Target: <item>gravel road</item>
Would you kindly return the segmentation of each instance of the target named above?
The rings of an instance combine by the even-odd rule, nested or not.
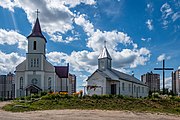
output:
[[[131,112],[127,111],[112,111],[94,110],[54,110],[36,111],[27,112],[19,113],[15,113],[4,111],[1,108],[3,106],[6,104],[8,104],[11,102],[0,102],[0,116],[0,120],[180,120],[180,116],[171,115],[161,114],[142,113]]]

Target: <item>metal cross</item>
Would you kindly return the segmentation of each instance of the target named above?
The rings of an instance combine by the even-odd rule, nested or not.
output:
[[[36,12],[38,18],[38,14],[40,13],[38,10],[38,8]]]
[[[154,70],[162,70],[163,72],[163,96],[165,93],[165,70],[175,70],[172,68],[165,68],[165,60],[163,60],[163,67],[161,68],[154,68]]]

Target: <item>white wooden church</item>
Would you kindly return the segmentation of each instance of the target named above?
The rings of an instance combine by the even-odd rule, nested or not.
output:
[[[26,95],[34,94],[38,93],[42,91],[65,92],[69,94],[76,92],[76,76],[69,73],[69,65],[65,66],[54,66],[49,62],[46,59],[46,44],[47,42],[41,31],[41,29],[38,17],[37,18],[31,34],[27,37],[28,41],[28,51],[26,54],[26,59],[16,67],[15,74],[15,97],[28,96]]]
[[[112,62],[111,64],[112,59],[105,45],[104,48],[101,54],[99,55],[98,60],[98,68],[87,80],[87,94],[90,95],[96,94],[99,95],[111,94],[118,95],[123,95],[133,97],[144,97],[148,96],[148,91],[149,93],[148,86],[136,78],[134,76],[123,73],[112,68]]]

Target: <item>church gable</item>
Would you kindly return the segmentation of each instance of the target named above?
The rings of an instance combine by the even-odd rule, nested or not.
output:
[[[25,71],[26,69],[26,60],[25,60],[17,66],[16,67],[16,72],[19,71]]]
[[[94,79],[95,76],[98,76],[104,78],[108,77],[108,76],[102,73],[98,70],[96,70],[91,76],[90,75],[86,81],[87,81],[87,82],[92,79]]]
[[[45,70],[46,71],[50,71],[53,72],[51,71],[55,72],[55,68],[51,63],[46,60],[44,60]]]

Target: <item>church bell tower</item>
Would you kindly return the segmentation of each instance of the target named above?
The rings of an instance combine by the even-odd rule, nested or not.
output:
[[[47,42],[45,37],[43,35],[41,31],[40,23],[39,22],[38,13],[39,13],[37,9],[37,17],[32,31],[30,35],[27,37],[28,41],[28,52],[26,56],[27,58],[27,70],[43,70],[44,68],[43,64],[45,57],[46,42]]]
[[[101,53],[98,58],[98,69],[101,70],[111,69],[111,61],[112,59],[106,47],[106,40],[104,43],[104,47],[102,52]]]

